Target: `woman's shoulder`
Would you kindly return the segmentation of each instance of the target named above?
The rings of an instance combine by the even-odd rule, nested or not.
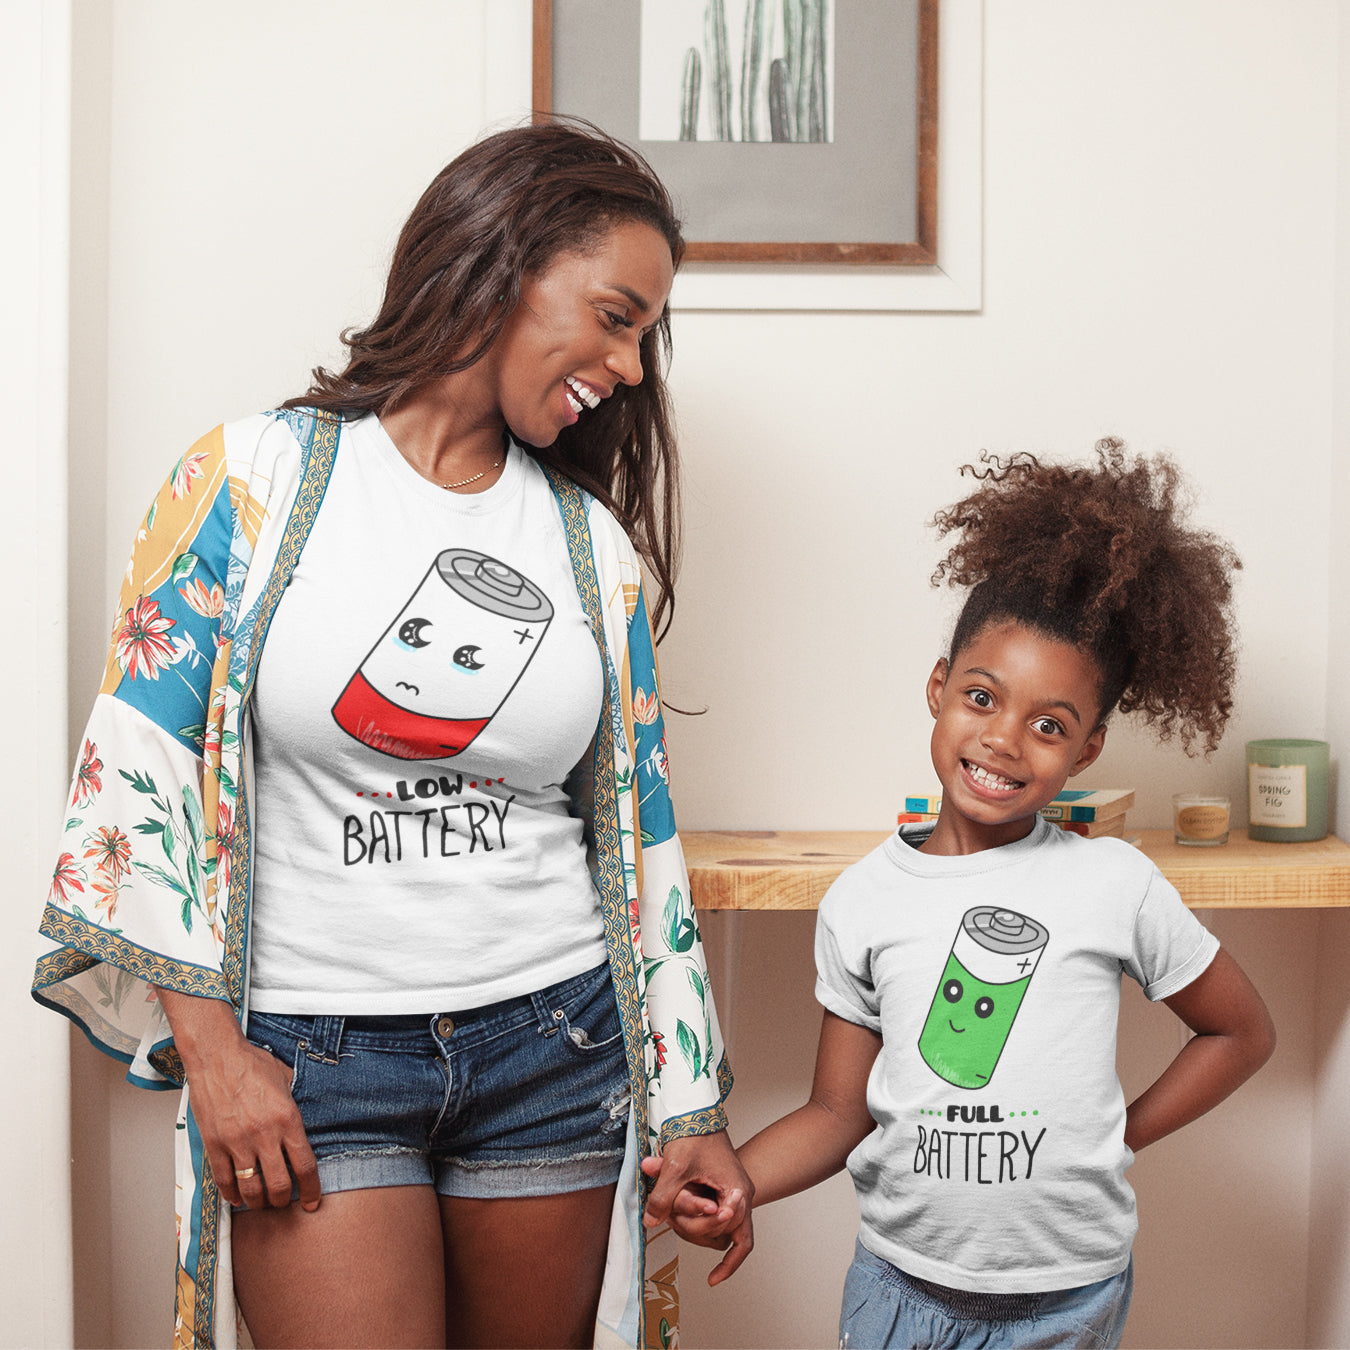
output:
[[[612,541],[615,548],[636,564],[637,553],[626,530],[608,507],[602,501],[586,492],[583,496],[586,504],[588,519],[593,533],[598,531]]]
[[[236,484],[247,483],[249,495],[266,497],[282,485],[294,485],[307,466],[319,461],[331,464],[345,427],[351,425],[336,415],[310,409],[279,408],[251,414],[221,423],[195,447],[217,452],[225,459],[228,475]]]
[[[221,422],[199,442],[199,446],[209,446],[225,456],[233,469],[263,459],[299,455],[304,447],[312,438],[317,419],[313,413],[300,413],[285,409],[275,409],[248,414]]]

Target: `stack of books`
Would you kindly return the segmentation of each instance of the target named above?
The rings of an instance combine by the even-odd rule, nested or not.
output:
[[[1040,814],[1063,828],[1087,837],[1125,837],[1125,815],[1134,802],[1134,789],[1067,789],[1040,810]],[[898,822],[935,818],[941,809],[941,795],[907,795],[903,809],[898,816]]]

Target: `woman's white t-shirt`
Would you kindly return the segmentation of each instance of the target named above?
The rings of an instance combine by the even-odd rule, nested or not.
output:
[[[601,711],[603,676],[598,648],[579,601],[556,497],[537,463],[512,443],[499,481],[479,494],[445,492],[412,470],[374,415],[344,426],[335,467],[313,529],[268,631],[254,696],[256,874],[251,922],[250,1006],[262,1011],[315,1015],[372,1015],[466,1009],[533,991],[586,970],[605,959],[603,923],[587,864],[582,822],[571,814],[563,782],[588,749]]]

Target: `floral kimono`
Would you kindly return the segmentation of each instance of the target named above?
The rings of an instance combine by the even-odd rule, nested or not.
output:
[[[242,1018],[247,1005],[249,916],[253,860],[250,697],[266,631],[319,509],[341,440],[342,423],[331,416],[284,412],[260,415],[213,430],[181,459],[144,519],[125,576],[106,671],[76,766],[62,843],[41,925],[47,943],[35,969],[34,998],[68,1015],[99,1048],[127,1063],[130,1082],[155,1089],[181,1086],[184,1074],[155,987],[229,1000]],[[628,1059],[633,1104],[596,1330],[598,1346],[671,1345],[677,1340],[674,1235],[643,1236],[639,1160],[674,1138],[724,1129],[723,1100],[731,1084],[671,806],[653,643],[636,554],[609,512],[568,481],[550,472],[581,598],[603,658],[607,693],[575,806],[585,821]],[[176,1185],[178,1249],[175,1345],[234,1347],[237,1335],[228,1205],[221,1204],[184,1085],[177,1124]]]

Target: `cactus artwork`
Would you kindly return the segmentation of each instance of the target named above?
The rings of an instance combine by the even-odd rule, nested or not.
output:
[[[704,27],[712,89],[713,115],[711,140],[731,140],[731,89],[728,68],[727,35],[723,0],[704,0]]]
[[[647,140],[825,142],[832,139],[834,0],[642,0],[641,20],[640,139]]]
[[[697,139],[697,124],[701,85],[701,57],[697,48],[689,47],[686,56],[681,111],[680,140],[691,141]]]

